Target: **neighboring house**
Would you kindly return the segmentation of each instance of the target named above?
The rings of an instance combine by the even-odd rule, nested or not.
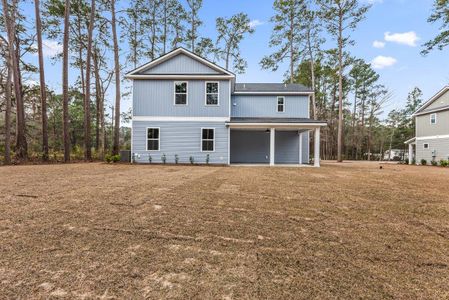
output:
[[[413,115],[416,121],[416,132],[415,137],[405,142],[405,143],[409,145],[409,162],[410,164],[415,157],[416,164],[420,164],[422,159],[425,159],[427,162],[445,160],[449,159],[449,86],[446,86],[421,106]],[[416,155],[412,155],[414,151]]]
[[[262,83],[235,83],[235,75],[229,71],[210,62],[183,48],[178,48],[128,73],[125,77],[133,80],[133,107],[131,152],[136,163],[161,162],[165,156],[167,163],[174,163],[177,156],[179,163],[188,163],[192,160],[196,163],[227,164],[239,163],[276,164],[309,164],[309,132],[314,131],[316,141],[320,141],[320,126],[326,126],[326,122],[313,120],[309,117],[311,89],[298,84]],[[315,146],[314,165],[319,167],[319,142]]]

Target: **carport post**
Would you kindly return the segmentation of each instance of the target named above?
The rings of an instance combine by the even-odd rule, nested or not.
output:
[[[315,135],[314,156],[314,167],[320,167],[320,127],[316,127],[315,130]]]
[[[299,163],[300,165],[303,164],[302,157],[302,149],[303,141],[302,143],[303,137],[303,132],[301,132],[303,131],[299,132]]]
[[[409,143],[409,152],[408,161],[409,165],[411,165],[413,161],[413,144],[411,143]]]
[[[275,150],[275,128],[270,128],[270,166],[274,166]]]

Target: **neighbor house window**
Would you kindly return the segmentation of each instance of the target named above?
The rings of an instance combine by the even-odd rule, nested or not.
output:
[[[160,129],[158,128],[148,128],[147,131],[147,150],[150,151],[159,151],[160,143]]]
[[[188,89],[188,83],[186,82],[176,82],[174,83],[175,87],[175,105],[187,105]]]
[[[429,149],[429,144],[428,143],[424,143],[423,146],[424,149]]]
[[[202,145],[201,147],[202,151],[209,152],[215,151],[214,150],[214,143],[215,129],[207,128],[203,128],[202,131],[202,137],[201,141]]]
[[[219,103],[219,83],[217,82],[206,82],[206,105],[218,105]]]
[[[436,124],[437,122],[437,115],[438,114],[434,113],[430,115],[430,123],[432,124]]]
[[[285,106],[285,97],[277,97],[277,112],[284,112]]]

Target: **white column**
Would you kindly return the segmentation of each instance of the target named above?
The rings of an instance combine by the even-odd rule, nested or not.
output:
[[[315,129],[314,154],[314,167],[320,167],[320,127],[318,127]]]
[[[303,164],[302,157],[302,151],[303,141],[302,143],[303,139],[303,132],[300,132],[299,135],[299,163],[300,165]]]
[[[270,166],[272,166],[274,165],[275,153],[275,128],[270,128]]]
[[[413,160],[413,145],[411,142],[409,145],[409,154],[408,159],[409,165],[411,165]]]

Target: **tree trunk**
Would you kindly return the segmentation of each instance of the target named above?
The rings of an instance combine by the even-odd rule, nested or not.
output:
[[[35,11],[36,27],[36,31],[38,46],[39,67],[40,83],[41,108],[42,128],[42,157],[43,161],[48,161],[49,157],[48,138],[47,102],[46,95],[46,88],[45,79],[44,64],[42,42],[42,29],[40,13],[40,0],[35,0]]]
[[[12,21],[16,14],[17,4],[18,0],[14,0],[12,4],[12,14],[11,16],[7,8],[11,7],[6,0],[2,0],[5,25],[8,37],[9,54],[12,67],[12,71],[14,86],[14,92],[16,103],[16,157],[20,160],[27,160],[27,143],[25,133],[25,115],[22,90],[20,70],[19,50],[16,43],[16,33],[15,22]]]
[[[63,73],[62,78],[63,100],[63,131],[64,153],[64,162],[69,162],[71,149],[70,148],[69,123],[69,112],[68,107],[69,103],[68,86],[68,71],[69,47],[68,42],[69,44],[70,8],[70,0],[65,0],[64,26],[63,51]]]
[[[100,103],[101,93],[100,78],[99,74],[98,57],[98,49],[95,45],[93,55],[94,77],[95,75],[95,94],[96,112],[95,123],[96,121],[95,132],[95,148],[97,152],[98,155],[99,153],[99,148],[100,142],[99,144],[100,134]]]
[[[111,9],[112,19],[111,21],[113,37],[114,58],[115,70],[115,85],[116,89],[115,110],[115,122],[114,135],[113,150],[113,154],[116,155],[119,153],[119,145],[120,123],[120,96],[121,98],[120,91],[120,67],[119,60],[118,45],[116,27],[115,4],[115,0],[111,0]]]
[[[338,51],[339,69],[339,105],[338,126],[337,149],[337,161],[342,163],[343,159],[342,157],[343,143],[343,77],[342,79],[343,73],[343,52],[342,54],[343,49],[342,24],[343,20],[340,14],[339,25]]]
[[[91,146],[91,123],[90,100],[91,90],[90,86],[91,76],[91,69],[92,47],[92,38],[93,30],[95,19],[95,0],[91,0],[91,10],[88,31],[88,43],[87,47],[86,70],[86,91],[84,99],[84,161],[92,161]]]
[[[11,162],[11,156],[10,152],[11,146],[11,100],[12,94],[11,90],[12,76],[12,70],[11,61],[9,57],[7,57],[7,77],[5,91],[5,100],[6,104],[5,117],[5,155],[4,164],[8,166]]]

